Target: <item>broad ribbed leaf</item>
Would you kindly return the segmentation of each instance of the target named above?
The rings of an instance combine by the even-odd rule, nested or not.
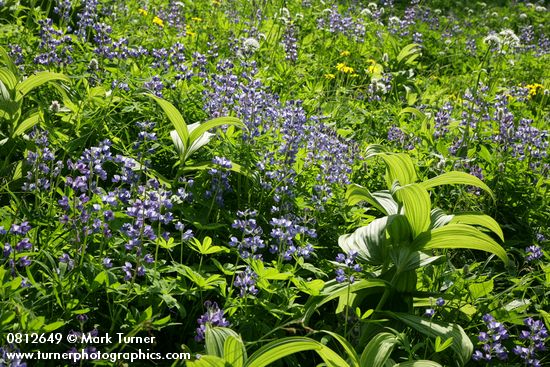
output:
[[[47,71],[43,71],[30,76],[25,80],[16,86],[16,101],[21,99],[34,89],[48,82],[55,81],[64,81],[69,82],[70,80],[66,75]]]
[[[396,364],[392,367],[443,367],[442,365],[436,362],[428,360],[419,360],[415,361],[409,361]]]
[[[328,347],[312,339],[305,337],[287,337],[272,342],[262,347],[253,354],[245,365],[247,367],[264,367],[289,355],[306,351],[315,351],[329,367],[349,367],[348,363]]]
[[[240,340],[240,336],[234,331],[228,328],[222,327],[211,327],[208,323],[206,327],[205,338],[205,348],[208,355],[214,355],[223,358],[224,356],[224,346],[227,338],[231,336]]]
[[[393,244],[394,248],[405,246],[406,248],[410,244],[412,240],[412,236],[411,227],[408,220],[406,216],[401,214],[394,215],[388,216],[388,220],[386,228],[387,233],[389,237],[390,242]]]
[[[325,330],[321,330],[321,332],[325,333],[331,336],[339,342],[347,353],[347,356],[351,362],[350,367],[358,367],[360,366],[359,361],[359,357],[356,352],[352,345],[342,336],[336,333],[329,331]]]
[[[188,126],[188,131],[190,134],[190,144],[187,151],[184,156],[184,160],[187,160],[191,155],[193,153],[200,148],[208,143],[215,134],[210,133],[207,131],[202,132],[199,136],[195,133],[199,130],[202,125],[198,123],[194,123],[189,125]]]
[[[406,217],[411,227],[413,239],[429,229],[431,220],[430,221],[431,202],[430,197],[426,189],[417,184],[410,184],[400,188],[395,193],[398,200],[402,203],[405,217]]]
[[[17,83],[17,79],[16,77],[11,71],[6,68],[1,68],[0,71],[0,81],[4,83],[5,86],[8,90],[10,92],[15,89],[15,87]]]
[[[1,45],[0,48],[0,60],[3,64],[7,66],[10,71],[14,74],[18,73],[18,69],[17,67],[14,63],[9,55],[6,51]]]
[[[413,162],[409,155],[402,153],[387,153],[377,155],[385,161],[387,168],[386,184],[387,183],[389,189],[395,181],[398,181],[401,186],[404,186],[415,182],[417,178]]]
[[[13,138],[22,134],[30,128],[39,123],[42,118],[42,115],[38,112],[36,112],[20,123],[17,127],[13,133]]]
[[[397,214],[398,206],[397,204],[391,195],[388,190],[379,191],[371,194],[366,188],[356,184],[351,184],[348,188],[346,194],[347,201],[349,205],[354,205],[362,201],[366,201],[385,215]]]
[[[438,208],[434,208],[431,212],[431,228],[438,228],[443,226],[447,224],[452,220],[453,216],[454,215],[448,215],[442,210]]]
[[[209,130],[216,127],[226,125],[233,125],[241,127],[246,127],[238,118],[232,117],[218,117],[220,118],[215,118],[198,125],[192,132],[189,128],[190,134],[190,140],[191,144],[198,138],[203,134]]]
[[[388,220],[388,217],[383,217],[374,220],[366,226],[361,227],[351,234],[348,234],[340,236],[338,241],[339,245],[344,251],[348,253],[353,250],[357,252],[359,257],[366,262],[373,265],[380,265],[384,263],[386,259],[386,249],[387,245],[386,234],[386,228]]]
[[[504,249],[488,235],[478,230],[474,227],[464,224],[448,224],[446,226],[434,229],[430,232],[426,232],[417,237],[413,242],[413,247],[420,250],[436,249],[437,248],[441,249],[445,248],[452,249],[466,248],[480,250],[495,254],[507,264],[509,260]]]
[[[186,366],[191,367],[233,367],[223,359],[219,357],[210,355],[204,355],[199,359],[192,361],[188,361],[186,362]]]
[[[353,293],[366,290],[367,289],[373,293],[381,293],[389,284],[383,280],[377,279],[362,279],[351,284],[347,283],[338,283],[334,280],[325,283],[325,286],[322,291],[321,295],[312,297],[308,300],[304,307],[305,311],[302,320],[305,324],[317,309],[326,303],[340,297],[347,297],[348,293]]]
[[[245,362],[246,352],[244,345],[241,339],[230,335],[226,339],[224,345],[224,359],[231,364],[232,367],[243,367]]]
[[[444,185],[454,185],[458,184],[469,185],[481,188],[490,194],[494,198],[493,193],[489,187],[478,178],[472,175],[463,172],[454,171],[448,172],[420,183],[425,189],[429,189],[437,186]]]
[[[360,362],[360,367],[383,367],[390,356],[396,344],[398,344],[398,340],[395,335],[387,332],[381,332],[376,335],[367,345],[361,355]]]
[[[463,213],[459,214],[455,214],[449,223],[460,223],[478,226],[480,226],[490,230],[494,233],[498,235],[501,240],[504,241],[504,235],[500,226],[496,220],[489,216],[481,213]]]
[[[469,361],[473,352],[473,345],[469,338],[462,328],[458,325],[450,323],[441,323],[432,319],[423,318],[415,315],[404,313],[385,312],[391,317],[399,320],[412,328],[429,337],[434,338],[439,336],[444,340],[452,338],[453,342],[451,348],[457,356],[460,363],[462,365]]]
[[[180,139],[183,146],[182,152],[187,152],[189,145],[189,133],[187,125],[181,113],[177,110],[175,106],[168,101],[158,97],[152,94],[145,94],[157,102],[159,106],[163,109],[171,123],[172,123]]]

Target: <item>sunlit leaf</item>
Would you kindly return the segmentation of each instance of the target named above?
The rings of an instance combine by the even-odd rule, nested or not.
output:
[[[386,332],[379,333],[370,340],[360,357],[360,367],[383,367],[390,356],[394,348],[398,343],[398,339],[394,334]]]
[[[390,316],[401,321],[410,327],[418,331],[427,336],[435,339],[438,336],[445,340],[452,338],[452,343],[451,348],[459,360],[460,364],[463,365],[470,360],[474,347],[470,339],[461,326],[450,323],[441,323],[437,321],[420,317],[415,315],[404,313],[385,312]]]
[[[464,248],[480,250],[492,253],[498,256],[507,265],[509,261],[506,252],[503,248],[488,235],[471,226],[463,224],[449,224],[445,226],[431,230],[433,231],[423,233],[414,240],[413,244],[414,248],[421,250],[436,249],[457,249]]]

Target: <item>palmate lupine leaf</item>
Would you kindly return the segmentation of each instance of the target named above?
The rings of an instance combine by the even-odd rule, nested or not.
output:
[[[306,351],[314,351],[318,354],[328,367],[349,367],[349,364],[333,350],[319,342],[306,337],[287,337],[268,343],[252,354],[245,365],[245,367],[263,367],[268,366],[272,363],[292,354],[299,353]]]
[[[422,234],[415,239],[412,244],[413,248],[420,250],[439,249],[457,249],[464,248],[480,250],[492,253],[499,257],[507,265],[509,261],[506,252],[501,246],[488,235],[469,225],[463,224],[449,224],[447,225]]]

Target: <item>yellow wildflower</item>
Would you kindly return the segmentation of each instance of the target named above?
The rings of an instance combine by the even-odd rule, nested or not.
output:
[[[527,88],[529,92],[529,95],[532,99],[532,97],[536,96],[539,91],[544,89],[544,86],[538,83],[533,83],[535,84],[526,85],[526,89]]]
[[[194,21],[199,22],[203,21],[202,20],[202,18],[196,17],[195,17],[190,18]]]
[[[138,9],[138,13],[139,13],[144,16],[147,16],[148,15],[148,11],[142,8],[140,8]]]
[[[157,16],[155,16],[153,20],[153,23],[156,24],[161,27],[164,27],[164,24],[162,19]]]
[[[342,51],[342,53],[341,51],[340,56],[345,56],[343,57],[348,56],[350,55],[350,52],[346,50]]]
[[[344,63],[339,63],[336,65],[336,69],[341,72],[348,74],[350,74],[354,73],[354,69],[353,68],[348,66]]]
[[[374,72],[376,69],[375,64],[371,65],[367,68],[367,70],[369,73],[374,73]]]
[[[326,73],[328,74],[324,74],[324,76],[325,78],[330,80],[331,79],[335,79],[335,75],[331,73]]]
[[[214,6],[218,6],[222,3],[218,0],[212,0],[212,5]]]

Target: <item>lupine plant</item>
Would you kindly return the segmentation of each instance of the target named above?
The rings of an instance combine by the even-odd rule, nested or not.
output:
[[[282,2],[231,0],[188,1],[3,0],[0,9],[0,366],[41,365],[11,352],[123,352],[140,349],[163,353],[190,352],[190,360],[164,361],[158,365],[186,366],[490,366],[543,366],[549,363],[547,347],[550,323],[549,278],[550,83],[547,69],[550,53],[550,11],[545,1],[374,1],[290,0]],[[39,345],[14,339],[15,334],[99,337],[120,332],[127,336],[156,337],[154,344],[64,342]],[[149,365],[151,361],[129,361],[121,359],[111,364]],[[80,365],[108,365],[111,361],[91,360]],[[58,359],[52,365],[72,365]]]

